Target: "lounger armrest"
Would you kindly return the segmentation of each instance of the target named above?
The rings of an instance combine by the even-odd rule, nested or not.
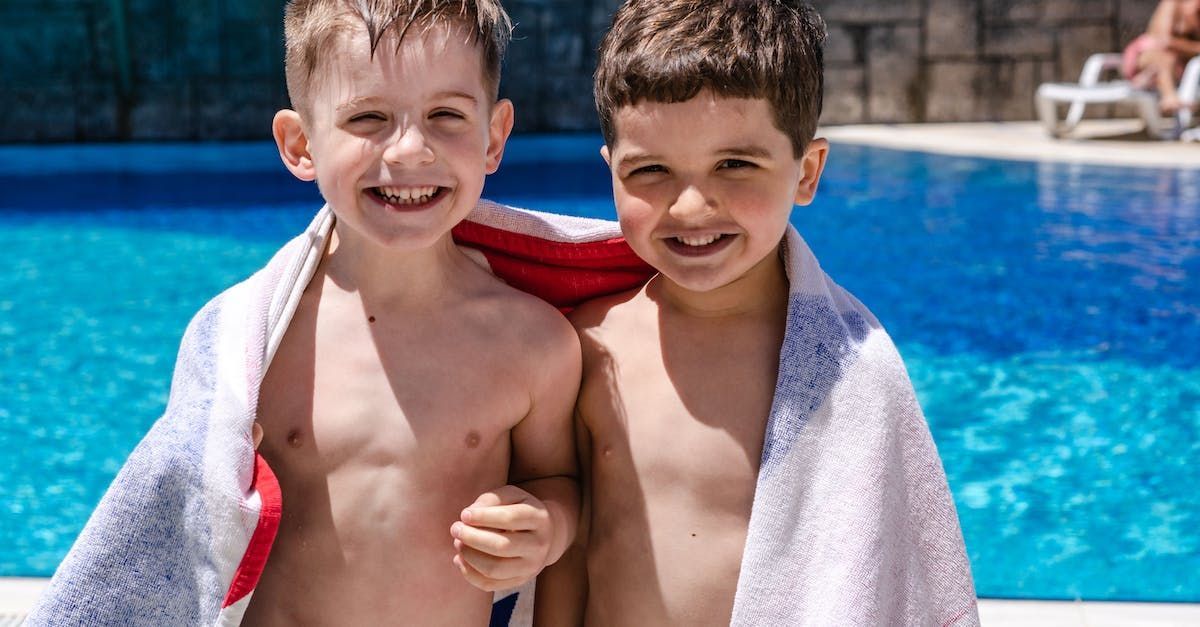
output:
[[[1188,105],[1194,104],[1197,100],[1197,93],[1200,88],[1200,56],[1195,56],[1186,65],[1179,87],[1179,96],[1181,101]]]
[[[1085,63],[1082,71],[1080,75],[1079,84],[1083,86],[1092,86],[1098,84],[1105,70],[1118,69],[1122,66],[1122,55],[1118,53],[1096,53],[1089,56]]]

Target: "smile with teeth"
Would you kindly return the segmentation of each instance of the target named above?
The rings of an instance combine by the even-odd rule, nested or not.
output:
[[[411,187],[395,187],[389,186],[371,188],[370,192],[386,202],[395,205],[418,205],[426,203],[440,195],[444,188],[433,186]]]
[[[678,242],[687,246],[696,247],[701,247],[709,245],[727,236],[723,234],[708,234],[710,235],[688,236],[677,236],[673,238]]]

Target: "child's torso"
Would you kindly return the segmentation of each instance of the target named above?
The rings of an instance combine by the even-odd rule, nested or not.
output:
[[[773,396],[784,323],[783,315],[722,325],[662,317],[640,296],[611,310],[603,324],[584,339],[585,373],[579,404],[581,417],[591,436],[592,515],[588,551],[589,588],[588,623],[602,625],[661,624],[729,624],[754,493],[765,428]]]
[[[266,433],[260,450],[280,480],[284,518],[247,616],[247,624],[486,624],[492,596],[470,586],[455,566],[450,526],[478,495],[507,483],[510,430],[529,412],[528,374],[520,346],[504,329],[504,300],[491,297],[413,316],[356,310],[309,289],[267,374],[260,397],[258,418]]]

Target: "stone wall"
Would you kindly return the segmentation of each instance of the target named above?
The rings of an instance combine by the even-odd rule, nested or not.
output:
[[[282,68],[282,0],[3,0],[0,9],[0,142],[237,139],[267,139],[272,112],[288,104]],[[1033,118],[1032,93],[1038,82],[1076,77],[1088,53],[1116,49],[1143,29],[1155,0],[823,0],[814,2],[829,23],[825,123],[1015,120]],[[518,131],[537,132],[595,130],[590,88],[596,47],[619,0],[507,0],[506,5],[519,25],[505,72],[503,91],[518,104]]]

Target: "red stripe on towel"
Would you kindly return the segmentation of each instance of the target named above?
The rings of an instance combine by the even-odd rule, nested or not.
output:
[[[457,243],[480,250],[488,261],[494,273],[514,287],[538,297],[567,312],[585,300],[629,290],[644,284],[655,271],[635,254],[623,238],[577,243],[560,242],[500,229],[465,220],[451,231]]]
[[[264,458],[256,452],[255,457],[254,477],[252,483],[261,500],[261,508],[258,521],[246,551],[236,572],[222,607],[224,609],[240,601],[255,588],[261,576],[280,524],[282,505],[281,491],[276,477]]]

